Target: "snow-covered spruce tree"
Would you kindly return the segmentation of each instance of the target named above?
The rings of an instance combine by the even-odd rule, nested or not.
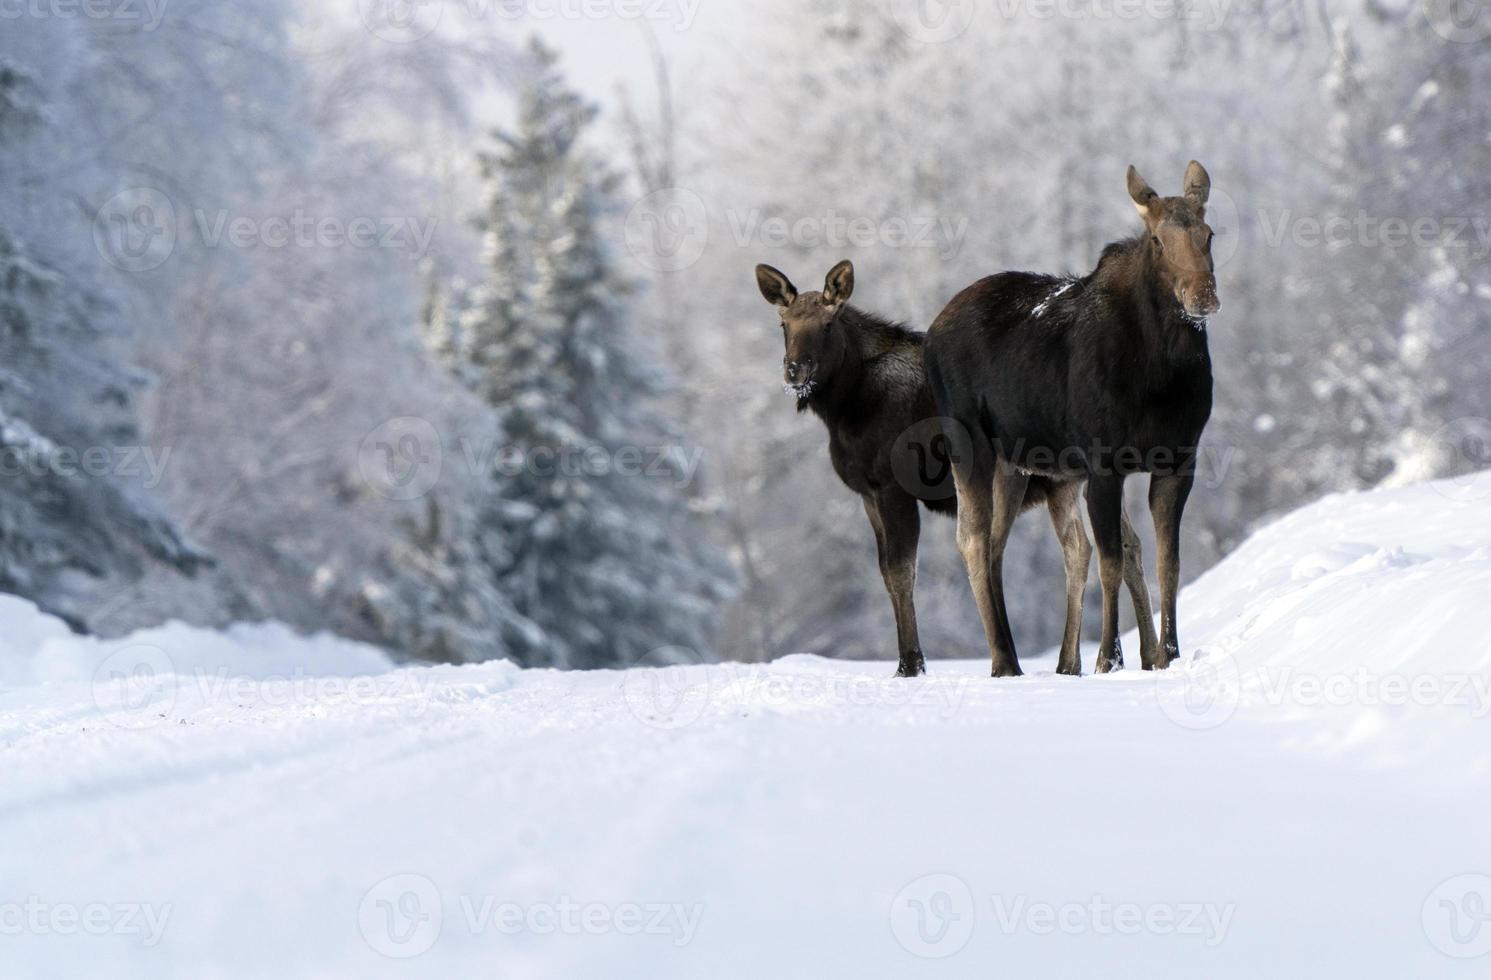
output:
[[[30,248],[0,220],[0,591],[24,596],[78,628],[109,630],[108,611],[95,598],[140,577],[149,567],[191,572],[205,561],[150,498],[134,408],[139,379],[119,361],[115,335],[122,332],[117,311],[85,267],[63,270]],[[46,127],[45,94],[24,71],[0,58],[0,165],[15,164]],[[0,214],[8,200],[0,192]]]
[[[478,455],[493,467],[492,490],[483,508],[480,546],[498,589],[539,633],[515,631],[503,638],[522,663],[584,668],[629,663],[667,646],[702,652],[710,647],[714,609],[727,590],[729,578],[723,558],[712,551],[689,508],[684,484],[695,459],[660,412],[658,398],[668,381],[634,322],[629,298],[635,289],[610,252],[603,228],[615,215],[617,178],[586,149],[582,140],[597,111],[566,87],[552,52],[533,44],[534,77],[521,94],[517,127],[495,134],[498,146],[480,159],[492,195],[483,219],[488,273],[441,347],[454,370],[494,409],[498,428],[491,452]]]

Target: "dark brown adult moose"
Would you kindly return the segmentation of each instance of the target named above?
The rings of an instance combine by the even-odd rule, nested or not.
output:
[[[1099,552],[1104,611],[1098,672],[1122,667],[1117,602],[1124,547],[1123,486],[1127,476],[1147,471],[1151,476],[1149,499],[1158,541],[1162,649],[1141,649],[1144,669],[1162,669],[1179,656],[1176,620],[1180,524],[1192,488],[1198,445],[1212,407],[1212,378],[1205,319],[1219,309],[1211,251],[1212,231],[1204,219],[1211,181],[1203,166],[1192,160],[1185,174],[1182,197],[1161,198],[1131,166],[1127,174],[1128,192],[1145,225],[1144,234],[1107,246],[1092,274],[1077,280],[1014,271],[983,279],[956,296],[929,330],[925,354],[928,377],[940,413],[975,434],[973,452],[953,467],[959,498],[958,540],[991,645],[996,673],[1018,671],[1000,575],[1002,551],[1031,481],[1088,481],[1088,508]]]
[[[784,371],[787,390],[796,397],[798,411],[812,410],[828,427],[831,464],[844,484],[861,497],[877,541],[880,569],[894,609],[900,650],[897,676],[910,677],[926,673],[913,600],[920,529],[920,504],[932,512],[953,515],[958,511],[952,475],[955,460],[967,451],[941,431],[923,364],[924,335],[847,304],[854,288],[854,267],[845,260],[828,273],[823,291],[800,294],[784,274],[765,264],[755,269],[759,289],[780,315],[785,346]],[[1066,628],[1058,668],[1062,673],[1080,674],[1081,601],[1092,551],[1077,510],[1081,483],[1036,477],[1025,482],[1016,505],[1019,511],[1045,502],[1064,553],[1067,578]],[[1151,619],[1137,547],[1124,570],[1142,623]]]

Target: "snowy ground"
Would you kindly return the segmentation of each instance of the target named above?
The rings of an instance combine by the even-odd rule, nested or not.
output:
[[[1056,678],[1043,660],[1024,679],[991,681],[980,663],[936,663],[926,681],[892,682],[890,665],[789,658],[774,664],[575,674],[487,667],[394,670],[380,652],[329,638],[301,640],[274,626],[210,633],[172,626],[110,644],[78,639],[18,600],[0,600],[0,975],[9,978],[145,977],[606,977],[1209,976],[1486,977],[1491,962],[1491,483],[1447,483],[1323,501],[1270,527],[1184,594],[1182,638],[1194,660],[1165,675]]]

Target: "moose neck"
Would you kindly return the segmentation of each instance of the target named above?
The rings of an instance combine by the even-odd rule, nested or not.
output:
[[[1093,276],[1108,294],[1124,297],[1129,314],[1147,342],[1147,346],[1156,358],[1171,361],[1207,356],[1206,319],[1189,316],[1179,301],[1146,234],[1136,238],[1110,245],[1106,250]]]
[[[818,382],[811,394],[798,401],[798,411],[811,410],[828,424],[840,421],[855,409],[862,396],[862,381],[866,356],[864,348],[865,329],[869,318],[861,311],[847,304],[835,320],[833,328],[837,333],[833,363]]]

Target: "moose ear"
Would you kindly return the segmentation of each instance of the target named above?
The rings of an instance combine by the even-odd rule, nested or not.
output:
[[[1151,206],[1158,196],[1148,183],[1138,172],[1134,166],[1130,165],[1127,171],[1127,189],[1132,200],[1141,217],[1148,221],[1151,216]]]
[[[1193,160],[1189,163],[1184,180],[1184,196],[1197,206],[1204,208],[1209,198],[1211,182],[1209,175],[1203,166],[1198,162]]]
[[[798,296],[797,290],[785,275],[771,266],[762,264],[756,267],[756,275],[758,286],[764,298],[770,303],[780,308],[790,307]]]
[[[829,307],[838,307],[848,301],[854,290],[854,268],[851,261],[845,260],[836,265],[827,275],[823,292],[823,304]]]

